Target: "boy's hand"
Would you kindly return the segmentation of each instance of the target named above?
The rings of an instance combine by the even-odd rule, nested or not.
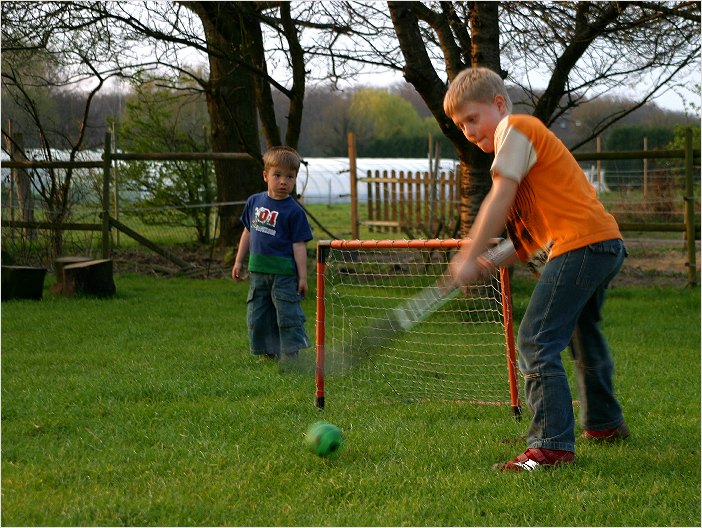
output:
[[[471,260],[454,258],[450,265],[450,272],[455,284],[462,287],[468,286],[476,283],[482,280],[485,276],[489,274],[489,270],[486,265],[482,262],[480,258]]]
[[[232,269],[232,278],[237,281],[244,281],[246,278],[245,274],[243,271],[243,265],[240,263],[235,263]]]
[[[307,295],[308,291],[308,285],[307,278],[305,277],[303,278],[298,278],[298,286],[297,291],[300,296],[304,297]]]
[[[470,243],[463,246],[450,262],[448,270],[454,284],[460,287],[464,287],[478,282],[490,274],[494,266],[482,256],[475,258],[470,257]]]

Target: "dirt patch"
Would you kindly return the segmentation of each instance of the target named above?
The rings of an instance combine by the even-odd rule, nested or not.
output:
[[[649,266],[648,263],[643,263],[643,267],[638,265],[627,262],[617,276],[612,282],[611,287],[646,286],[673,286],[686,287],[688,280],[686,272],[669,271],[673,268],[659,270]],[[679,269],[685,269],[682,265]],[[697,276],[699,276],[699,267]]]
[[[687,249],[684,241],[678,240],[667,240],[635,239],[626,241],[627,249],[630,255],[625,259],[622,269],[612,282],[611,287],[660,286],[677,286],[682,288],[688,286],[687,261]],[[700,245],[698,241],[696,257],[696,278],[698,286],[700,283]],[[528,271],[518,265],[515,269],[515,273],[529,275]]]
[[[191,276],[195,278],[231,278],[231,268],[233,264],[233,256],[231,248],[220,248],[189,246],[168,250],[180,259],[191,265],[191,268],[182,268],[176,263],[150,250],[141,248],[128,250],[115,251],[112,255],[116,270],[120,273],[132,273],[166,277],[175,276]]]
[[[613,283],[613,286],[660,285],[684,287],[688,285],[688,258],[686,244],[683,240],[667,240],[633,239],[626,242],[629,255],[625,260],[623,268]],[[700,282],[700,242],[696,244],[695,275],[698,285]]]
[[[687,254],[684,241],[678,240],[637,240],[627,240],[629,254],[620,273],[613,282],[612,286],[644,286],[659,285],[684,287],[688,284],[687,269]],[[193,265],[193,270],[183,271],[176,264],[153,252],[140,249],[127,252],[115,252],[113,258],[116,270],[121,273],[139,273],[157,276],[170,276],[183,275],[198,278],[230,278],[233,254],[231,248],[201,248],[190,246],[174,251],[180,258]],[[696,260],[696,277],[700,283],[700,249],[698,241]],[[314,252],[310,247],[308,259],[310,267],[310,274],[314,273]],[[515,273],[530,273],[520,266],[515,266]]]

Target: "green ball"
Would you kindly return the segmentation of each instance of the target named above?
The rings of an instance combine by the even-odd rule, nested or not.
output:
[[[321,457],[337,457],[343,444],[343,435],[340,429],[336,426],[328,422],[320,421],[311,425],[308,429],[305,438],[305,442],[308,448],[314,453]]]

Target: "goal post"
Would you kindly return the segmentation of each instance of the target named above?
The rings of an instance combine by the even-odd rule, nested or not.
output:
[[[486,281],[463,289],[459,295],[445,295],[438,286],[452,257],[465,241],[457,239],[432,239],[427,240],[320,240],[317,245],[316,280],[316,405],[323,409],[326,397],[414,400],[450,400],[479,404],[510,405],[516,418],[521,416],[517,378],[509,274],[507,268],[501,267]]]

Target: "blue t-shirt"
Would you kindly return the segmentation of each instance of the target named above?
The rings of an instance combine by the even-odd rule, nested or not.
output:
[[[277,200],[269,197],[265,191],[249,197],[241,217],[241,221],[250,232],[249,261],[248,269],[252,272],[267,273],[285,275],[296,275],[296,268],[293,253],[292,244],[298,242],[307,242],[313,238],[310,226],[304,211],[296,201],[290,196],[282,200]]]

